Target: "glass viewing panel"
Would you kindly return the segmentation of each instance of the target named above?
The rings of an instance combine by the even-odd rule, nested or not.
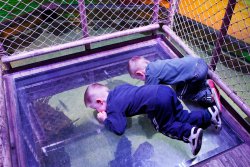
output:
[[[83,101],[83,95],[87,85],[96,82],[103,83],[112,89],[116,86],[125,83],[129,83],[142,86],[143,82],[137,80],[131,79],[127,72],[127,63],[130,58],[135,55],[144,56],[153,61],[157,59],[169,59],[169,55],[162,46],[157,42],[148,46],[144,46],[117,54],[106,56],[92,60],[85,61],[38,73],[34,75],[23,76],[15,79],[15,84],[17,93],[18,107],[16,114],[19,140],[22,152],[17,156],[22,156],[25,166],[66,167],[72,167],[93,166],[98,167],[109,166],[114,167],[143,166],[147,167],[154,166],[160,167],[171,166],[189,166],[238,145],[242,142],[236,133],[232,130],[227,122],[223,119],[223,130],[219,133],[214,132],[211,127],[204,131],[203,144],[201,150],[196,158],[192,155],[191,150],[189,145],[181,141],[171,139],[161,134],[156,132],[150,122],[145,115],[136,116],[128,119],[128,125],[124,135],[118,136],[107,130],[96,119],[96,112],[85,107]],[[183,103],[186,108],[192,109],[198,107],[189,103]]]

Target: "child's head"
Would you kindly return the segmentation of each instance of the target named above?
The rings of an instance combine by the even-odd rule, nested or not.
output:
[[[128,71],[131,77],[134,78],[144,81],[145,81],[145,70],[147,66],[149,63],[149,61],[143,57],[141,56],[136,56],[132,57],[129,61],[128,66]]]
[[[109,92],[109,89],[105,86],[101,84],[97,83],[92,83],[94,84],[89,85],[86,90],[84,96],[84,102],[86,107],[90,107],[90,108],[98,110],[96,111],[98,112],[102,112],[106,111],[106,109],[107,103],[106,103]]]

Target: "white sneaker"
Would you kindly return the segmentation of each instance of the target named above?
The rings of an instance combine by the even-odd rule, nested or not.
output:
[[[211,106],[213,107],[208,107],[208,110],[211,115],[211,122],[215,127],[216,130],[220,131],[222,128],[222,122],[220,117],[220,113],[217,107],[215,106]]]
[[[202,143],[203,131],[201,128],[194,127],[191,129],[191,133],[188,139],[189,142],[192,150],[192,154],[195,155],[197,155],[201,148]]]

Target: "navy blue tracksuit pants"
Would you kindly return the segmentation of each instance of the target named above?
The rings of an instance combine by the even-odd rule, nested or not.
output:
[[[183,109],[183,107],[181,103],[174,92],[174,91],[166,87],[166,88],[158,92],[158,101],[157,99],[158,106],[157,110],[154,115],[152,120],[152,115],[148,117],[150,118],[151,116],[151,120],[155,126],[156,127],[155,121],[156,123],[157,121],[158,131],[160,132],[167,136],[180,140],[187,142],[188,137],[190,136],[191,130],[193,127],[197,127],[205,129],[211,124],[211,116],[207,109],[201,109],[197,111],[193,111],[189,112],[189,111]],[[165,95],[168,94],[167,96]]]

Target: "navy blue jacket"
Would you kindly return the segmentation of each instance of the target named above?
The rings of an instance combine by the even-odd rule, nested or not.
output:
[[[167,86],[161,85],[146,85],[138,87],[127,84],[116,87],[114,90],[110,91],[107,100],[107,118],[104,122],[105,126],[109,129],[115,133],[119,135],[123,134],[126,128],[127,122],[126,117],[130,117],[135,115],[144,114],[148,114],[149,118],[155,126],[156,129],[163,126],[168,122],[168,119],[172,117],[172,113],[176,111],[168,110],[167,108],[169,105],[172,106],[172,103],[176,103],[172,99],[177,99],[173,90]],[[179,101],[176,108],[176,106],[174,108],[179,111],[183,109]]]

